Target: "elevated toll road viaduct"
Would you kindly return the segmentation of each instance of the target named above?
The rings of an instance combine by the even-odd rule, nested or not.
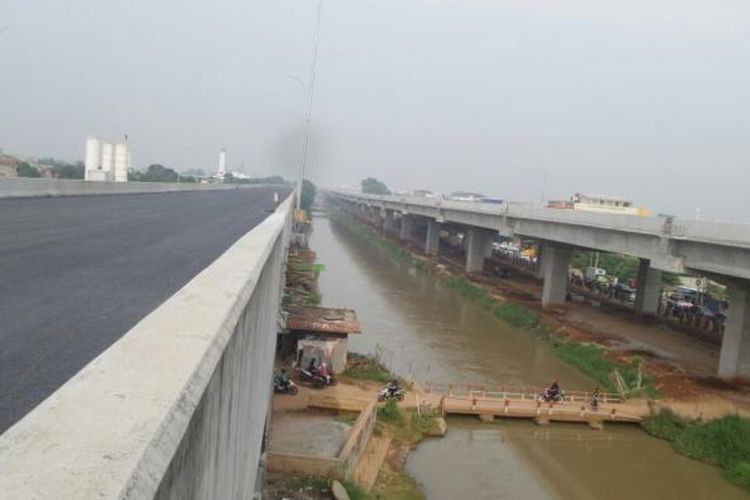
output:
[[[440,229],[453,230],[458,227],[463,234],[466,253],[465,269],[468,273],[481,271],[492,250],[492,243],[498,235],[509,238],[524,238],[538,241],[542,252],[541,276],[543,280],[542,306],[548,307],[564,303],[566,295],[567,273],[573,251],[577,249],[625,254],[639,258],[638,287],[635,308],[641,314],[656,314],[660,297],[662,272],[695,273],[706,276],[726,285],[731,300],[721,349],[718,375],[725,378],[750,378],[750,225],[681,220],[673,217],[643,217],[539,208],[527,204],[507,203],[495,205],[406,196],[381,196],[333,190],[326,193],[330,200],[351,213],[381,225],[385,231],[398,235],[401,240],[417,242],[428,255],[438,255]]]

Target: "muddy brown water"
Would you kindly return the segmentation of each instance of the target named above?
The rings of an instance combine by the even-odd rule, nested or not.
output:
[[[311,244],[325,268],[319,279],[324,305],[355,308],[364,332],[351,338],[350,350],[371,353],[379,349],[384,360],[403,375],[411,375],[418,381],[543,386],[556,377],[566,389],[589,389],[596,383],[556,358],[546,344],[491,317],[476,305],[425,274],[417,272],[337,221],[316,217]],[[431,499],[525,499],[548,498],[604,499],[737,499],[749,497],[722,478],[718,468],[686,458],[674,452],[668,443],[651,437],[636,426],[610,425],[600,432],[581,425],[554,424],[543,428],[525,421],[502,421],[485,425],[468,418],[451,418],[447,437],[422,442],[410,455],[406,467]]]

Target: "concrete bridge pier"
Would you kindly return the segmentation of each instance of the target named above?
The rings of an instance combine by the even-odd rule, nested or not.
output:
[[[542,295],[542,306],[547,307],[565,303],[567,291],[568,270],[573,251],[573,247],[548,243],[543,244],[543,257],[542,264],[544,281]]]
[[[392,234],[398,231],[398,226],[396,222],[395,216],[395,212],[392,210],[385,210],[383,225],[384,232],[387,234]]]
[[[538,247],[536,267],[535,271],[535,275],[536,279],[543,280],[544,278],[544,245],[540,244],[539,243]]]
[[[484,260],[491,255],[492,247],[491,245],[496,234],[495,232],[484,229],[474,227],[470,227],[467,232],[465,238],[467,246],[466,249],[466,272],[469,273],[482,271],[484,267]]]
[[[440,223],[432,219],[428,219],[427,232],[425,247],[425,253],[428,255],[437,256],[439,252],[440,230]]]
[[[368,207],[368,214],[370,222],[374,224],[380,224],[380,209],[376,207]]]
[[[404,242],[412,241],[414,237],[415,231],[416,221],[414,216],[404,213],[401,218],[400,235],[400,240]]]
[[[718,375],[723,378],[750,378],[750,280],[733,280],[727,282],[727,289],[730,303],[727,313],[727,319],[721,349],[719,362]]]
[[[661,297],[662,283],[662,271],[651,267],[649,259],[639,259],[639,267],[637,277],[637,288],[634,308],[637,314],[646,315],[654,315],[658,314],[659,305]]]

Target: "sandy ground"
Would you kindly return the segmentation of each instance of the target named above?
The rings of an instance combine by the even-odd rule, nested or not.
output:
[[[310,456],[334,458],[338,455],[352,428],[351,424],[341,421],[335,413],[309,410],[274,413],[270,440],[270,451],[278,453],[300,454]]]

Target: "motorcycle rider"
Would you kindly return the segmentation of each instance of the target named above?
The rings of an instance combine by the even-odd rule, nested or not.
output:
[[[322,377],[326,384],[330,383],[329,375],[326,364],[325,362],[322,362],[317,371],[317,375],[321,377]]]
[[[398,380],[396,379],[393,380],[387,384],[386,388],[388,392],[389,397],[393,397],[397,392],[401,390],[401,388]]]
[[[553,401],[559,398],[561,393],[561,389],[559,383],[556,378],[551,384],[545,391],[545,401]]]
[[[307,368],[307,371],[311,373],[311,374],[315,374],[316,370],[316,358],[312,357],[314,358],[311,358]]]
[[[599,387],[595,387],[591,397],[591,405],[592,409],[597,410],[598,408],[599,403],[601,399],[601,393]]]

